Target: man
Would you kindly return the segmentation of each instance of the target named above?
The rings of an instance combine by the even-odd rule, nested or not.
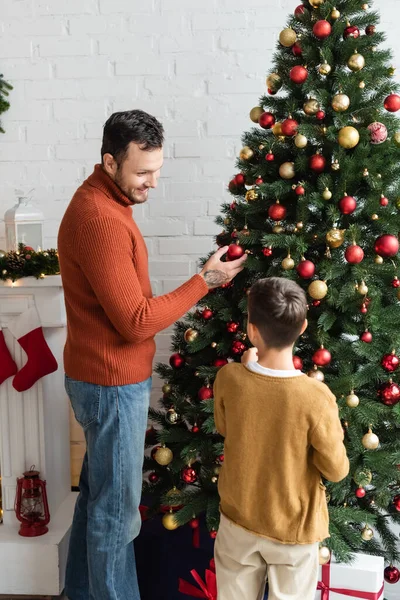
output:
[[[80,492],[76,505],[71,535],[66,577],[66,594],[70,600],[140,600],[132,543],[142,525],[138,508],[140,501],[144,444],[151,384],[152,364],[155,351],[154,335],[180,318],[211,289],[229,281],[242,270],[245,257],[232,262],[220,262],[226,248],[218,250],[207,262],[201,271],[171,293],[153,298],[149,279],[147,251],[143,238],[132,216],[131,206],[147,202],[149,188],[156,188],[163,161],[163,127],[155,118],[139,110],[113,114],[105,124],[101,154],[102,162],[76,192],[65,214],[60,227],[58,245],[67,314],[67,340],[64,353],[66,388],[77,420],[84,429],[87,446],[80,481]]]

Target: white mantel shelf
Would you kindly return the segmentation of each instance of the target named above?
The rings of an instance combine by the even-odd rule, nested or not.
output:
[[[57,371],[39,381],[28,391],[19,394],[12,386],[12,377],[0,386],[0,455],[3,491],[4,524],[0,526],[0,595],[60,595],[64,586],[64,577],[69,534],[76,494],[71,491],[69,441],[69,414],[68,400],[65,392],[62,356],[66,333],[66,319],[61,276],[55,275],[41,279],[23,278],[13,283],[0,281],[0,324],[3,329],[7,345],[19,368],[26,362],[26,356],[7,328],[8,321],[33,306],[37,308],[46,339],[59,365]],[[48,534],[34,538],[25,538],[18,535],[19,524],[13,510],[17,478],[34,463],[46,481],[51,518]]]

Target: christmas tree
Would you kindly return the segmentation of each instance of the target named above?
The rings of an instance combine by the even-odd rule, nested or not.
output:
[[[384,555],[389,564],[385,576],[394,582],[399,575],[395,565],[400,559],[393,522],[400,523],[400,327],[400,275],[398,234],[400,227],[400,126],[394,114],[400,107],[389,50],[380,49],[385,36],[377,27],[379,16],[359,0],[341,0],[335,5],[325,0],[304,0],[282,31],[267,82],[267,91],[249,114],[254,126],[245,133],[235,176],[229,184],[232,201],[223,204],[217,222],[224,230],[215,238],[218,246],[229,244],[228,259],[249,253],[244,271],[231,283],[208,294],[188,317],[175,325],[170,365],[158,365],[158,372],[165,382],[159,410],[150,410],[156,428],[149,432],[147,443],[155,446],[145,462],[145,491],[153,498],[153,509],[164,508],[164,527],[198,526],[198,516],[204,512],[211,537],[216,535],[219,521],[217,484],[224,457],[223,439],[216,434],[213,416],[213,381],[219,368],[228,361],[238,361],[249,343],[246,337],[246,292],[258,278],[272,276],[290,277],[303,287],[309,298],[309,326],[295,347],[294,365],[327,384],[337,397],[351,469],[349,476],[338,484],[327,483],[331,536],[320,549],[321,562],[328,559],[331,550],[341,560],[348,560],[355,551]],[[266,481],[258,484],[267,485],[269,465],[265,465]]]
[[[2,74],[0,74],[0,114],[8,110],[8,109],[10,105],[7,99],[9,95],[9,91],[13,88],[10,84],[5,81]],[[0,132],[3,133],[5,132],[1,126],[1,121],[0,124]]]

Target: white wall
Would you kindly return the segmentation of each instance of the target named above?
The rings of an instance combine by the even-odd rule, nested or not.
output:
[[[98,162],[103,122],[113,111],[135,108],[147,110],[162,120],[166,129],[166,159],[159,188],[145,206],[135,209],[135,215],[148,243],[154,294],[169,292],[196,271],[196,260],[213,248],[211,235],[217,231],[213,220],[226,193],[225,187],[234,170],[234,160],[241,146],[240,136],[251,124],[248,113],[265,89],[265,75],[270,68],[272,51],[289,12],[294,10],[297,2],[263,0],[0,0],[0,70],[15,87],[10,97],[11,108],[2,118],[6,133],[0,136],[0,218],[15,202],[16,190],[27,192],[33,188],[33,198],[46,215],[46,240],[48,248],[55,246],[58,224],[71,197],[79,183],[91,173],[94,163]],[[400,4],[394,0],[376,4],[382,14],[382,25],[394,50],[397,63],[400,58],[400,39],[396,36]],[[166,360],[169,355],[169,336],[163,333],[158,338],[158,360]],[[0,248],[4,247],[4,224],[0,220]]]

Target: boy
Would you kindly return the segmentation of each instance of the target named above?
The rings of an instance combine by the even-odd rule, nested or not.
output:
[[[242,364],[232,363],[222,368],[216,377],[214,388],[216,429],[225,439],[225,459],[219,481],[221,520],[215,548],[218,600],[259,600],[263,598],[267,574],[269,582],[269,600],[314,600],[318,574],[318,543],[329,536],[326,496],[321,476],[331,481],[339,481],[348,475],[349,467],[335,398],[326,385],[294,369],[292,353],[294,343],[307,327],[307,301],[304,291],[294,282],[281,278],[268,278],[257,281],[251,288],[248,298],[248,338],[254,346],[243,355]]]

